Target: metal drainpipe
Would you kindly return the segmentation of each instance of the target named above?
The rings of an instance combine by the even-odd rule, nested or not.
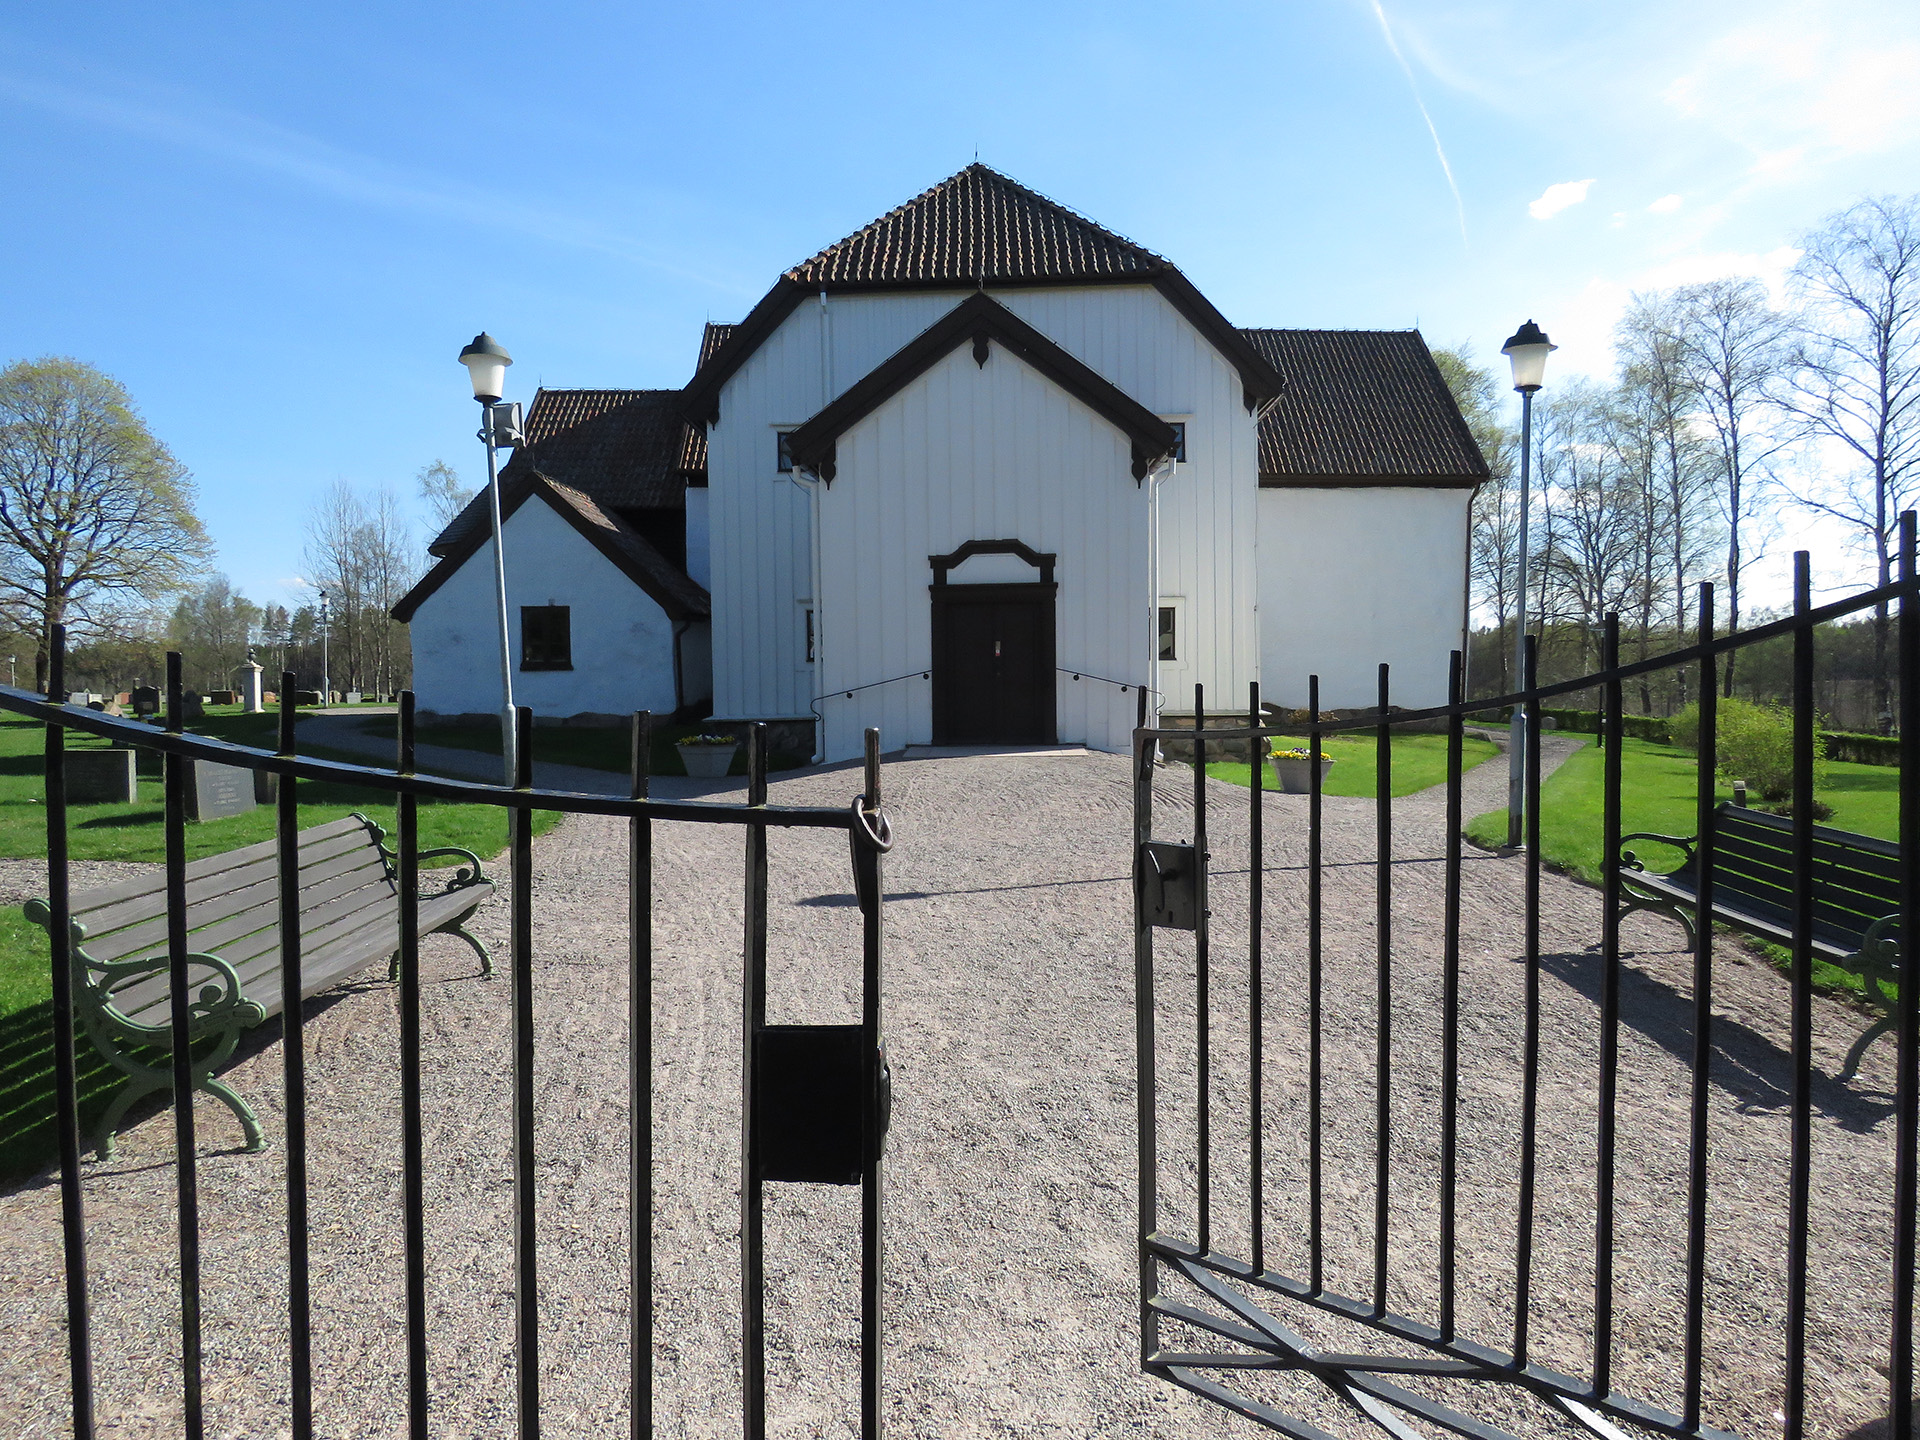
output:
[[[1161,676],[1158,640],[1158,624],[1160,572],[1159,490],[1161,484],[1172,475],[1174,466],[1170,457],[1148,474],[1145,484],[1148,493],[1149,545],[1148,664],[1146,672],[1150,678],[1151,692],[1149,711],[1152,725],[1158,727],[1165,696]]]

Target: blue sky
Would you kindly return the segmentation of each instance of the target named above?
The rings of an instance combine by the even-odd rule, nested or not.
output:
[[[222,568],[258,601],[295,600],[306,508],[331,481],[393,486],[411,507],[416,470],[443,457],[476,484],[483,471],[458,347],[484,326],[515,354],[511,399],[545,385],[678,386],[688,377],[703,320],[737,320],[784,269],[978,157],[1174,260],[1231,319],[1250,326],[1421,327],[1434,344],[1469,341],[1486,357],[1529,315],[1562,343],[1556,374],[1605,371],[1609,327],[1631,290],[1738,272],[1778,283],[1800,232],[1862,193],[1920,190],[1920,6],[1889,0],[1569,5],[1273,0],[1258,4],[692,5],[600,4],[49,6],[0,10],[0,359],[70,353],[116,374],[195,477]]]

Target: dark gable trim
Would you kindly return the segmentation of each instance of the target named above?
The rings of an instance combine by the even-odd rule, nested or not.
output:
[[[960,345],[973,341],[973,359],[984,366],[994,340],[1121,430],[1132,440],[1132,474],[1141,481],[1154,464],[1172,453],[1176,440],[1171,426],[986,294],[975,293],[860,380],[787,438],[793,460],[830,483],[835,473],[834,446],[841,435]]]
[[[1180,271],[1171,267],[1152,281],[1155,288],[1236,368],[1243,386],[1243,402],[1249,413],[1256,413],[1278,397],[1286,384],[1279,373]]]
[[[615,536],[580,513],[542,474],[528,470],[506,487],[502,497],[502,526],[536,493],[556,512],[675,620],[707,618],[708,611],[688,606],[616,542]],[[419,607],[455,574],[492,536],[490,523],[448,551],[392,609],[393,619],[408,624]],[[629,530],[622,538],[635,545],[650,548],[644,538]],[[662,568],[671,565],[664,557],[658,557]]]
[[[1054,585],[1054,572],[1057,556],[1053,553],[1037,552],[1017,539],[1002,539],[994,540],[976,539],[965,542],[950,554],[929,556],[929,563],[935,573],[934,586],[945,587],[948,583],[948,572],[976,554],[1013,554],[1041,573],[1039,584]]]
[[[1486,477],[1424,474],[1315,477],[1262,471],[1258,482],[1260,488],[1289,489],[1414,488],[1475,490],[1484,482]]]
[[[1071,279],[991,280],[992,289],[1071,288],[1112,285],[1152,285],[1235,367],[1243,386],[1243,401],[1250,413],[1272,402],[1285,386],[1277,371],[1178,270],[1170,266],[1157,276],[1124,275],[1103,279]],[[820,292],[783,277],[755,307],[686,387],[684,406],[690,423],[709,426],[719,421],[719,392],[738,369],[804,300]],[[900,282],[877,285],[830,285],[823,287],[828,295],[935,290],[953,291],[959,287],[949,279],[935,282]]]

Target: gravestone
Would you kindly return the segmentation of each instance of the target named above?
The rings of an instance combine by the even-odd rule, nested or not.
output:
[[[205,702],[198,692],[191,690],[185,690],[182,696],[183,720],[205,719]]]
[[[206,703],[216,705],[237,705],[239,701],[239,695],[237,691],[229,690],[212,690],[206,694]]]
[[[344,696],[344,703],[350,705],[357,705],[362,703],[362,692],[352,691],[347,691]]]
[[[300,706],[316,706],[322,704],[322,697],[318,691],[308,690],[295,690],[295,705]]]
[[[120,692],[114,697],[116,702],[123,707],[131,706],[132,696],[131,692]]]
[[[191,771],[187,788],[187,818],[191,821],[202,822],[243,814],[256,807],[254,772],[246,768],[195,760],[190,762]]]
[[[130,691],[130,701],[131,707],[136,715],[149,716],[158,713],[160,706],[160,693],[156,687],[148,686],[139,686]]]
[[[242,672],[241,702],[244,713],[251,714],[263,713],[264,708],[262,686],[262,667],[250,661]]]
[[[131,804],[137,800],[136,760],[131,749],[88,750],[67,751],[64,767],[68,802],[75,804]]]
[[[280,777],[271,771],[257,770],[252,771],[254,796],[257,803],[263,805],[273,804],[278,798]]]

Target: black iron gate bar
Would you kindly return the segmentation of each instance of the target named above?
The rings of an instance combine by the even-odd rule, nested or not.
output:
[[[1460,653],[1452,654],[1447,705],[1391,712],[1388,667],[1381,666],[1378,713],[1339,721],[1321,716],[1318,677],[1309,678],[1308,754],[1330,733],[1372,730],[1377,740],[1375,1160],[1371,1297],[1356,1299],[1326,1289],[1323,1268],[1321,783],[1318,764],[1309,766],[1306,887],[1308,1279],[1269,1270],[1265,1224],[1262,922],[1264,857],[1258,765],[1267,742],[1299,727],[1273,722],[1250,687],[1246,725],[1208,728],[1203,691],[1196,686],[1193,728],[1137,728],[1134,758],[1141,1365],[1146,1369],[1290,1436],[1325,1440],[1324,1432],[1200,1373],[1203,1369],[1290,1369],[1310,1372],[1363,1415],[1399,1435],[1395,1410],[1488,1440],[1506,1432],[1381,1378],[1395,1373],[1504,1382],[1521,1387],[1598,1435],[1616,1435],[1606,1416],[1679,1437],[1722,1437],[1702,1416],[1709,1176],[1709,1070],[1712,1050],[1713,925],[1700,922],[1694,955],[1680,1414],[1619,1393],[1612,1387],[1619,1042],[1623,681],[1684,665],[1699,667],[1696,890],[1700,907],[1712,907],[1719,657],[1786,635],[1793,641],[1791,1073],[1784,1435],[1805,1436],[1812,1096],[1814,627],[1886,603],[1898,609],[1901,737],[1899,901],[1902,915],[1920,913],[1920,679],[1920,592],[1914,515],[1902,515],[1897,582],[1815,608],[1807,553],[1796,554],[1792,614],[1733,635],[1713,635],[1713,587],[1700,587],[1699,642],[1662,656],[1620,664],[1617,619],[1606,621],[1600,671],[1541,686],[1534,639],[1527,640],[1521,690],[1492,700],[1466,701]],[[1541,1054],[1540,727],[1529,725],[1524,755],[1524,1025],[1513,1329],[1507,1352],[1458,1334],[1455,1311],[1459,1062],[1462,736],[1466,717],[1594,688],[1603,692],[1603,853],[1599,1079],[1594,1210],[1592,1374],[1582,1378],[1551,1371],[1528,1356]],[[1387,1308],[1391,1087],[1391,728],[1397,724],[1443,718],[1447,736],[1445,903],[1443,919],[1437,1324]],[[1213,1250],[1212,985],[1207,883],[1207,747],[1224,742],[1248,742],[1256,769],[1250,816],[1248,1003],[1250,1262]],[[1161,1233],[1154,927],[1195,930],[1194,1241]],[[1892,1310],[1887,1350],[1889,1434],[1907,1435],[1914,1421],[1912,1360],[1920,1126],[1920,990],[1902,975],[1897,1001]],[[1176,880],[1152,835],[1152,783],[1158,742],[1177,739],[1195,747],[1191,922],[1182,924],[1159,899]],[[1226,1280],[1313,1306],[1431,1350],[1431,1358],[1327,1354],[1280,1322]],[[1162,1350],[1158,1328],[1164,1316],[1239,1343],[1247,1352],[1183,1353]],[[1216,1314],[1161,1294],[1162,1264],[1183,1276],[1222,1308]]]
[[[741,825],[748,836],[746,957],[764,998],[766,926],[766,832],[772,827],[846,832],[863,924],[863,1038],[871,1055],[880,1053],[881,855],[892,839],[880,805],[878,731],[868,730],[866,790],[848,809],[768,805],[765,726],[750,730],[748,804],[656,800],[647,793],[652,716],[633,716],[630,797],[537,789],[531,785],[534,734],[531,710],[516,711],[517,763],[512,787],[418,774],[415,768],[415,705],[411,691],[400,695],[395,770],[296,755],[293,675],[281,676],[278,747],[275,753],[185,733],[180,656],[168,655],[165,729],[64,703],[65,627],[52,628],[46,696],[0,686],[0,709],[44,724],[53,1042],[72,1429],[75,1440],[94,1440],[96,1410],[78,1114],[65,754],[68,729],[162,754],[177,1187],[183,1434],[204,1440],[198,1198],[185,879],[186,767],[195,760],[390,792],[396,805],[408,1433],[420,1440],[429,1435],[420,1006],[417,933],[418,799],[491,805],[508,811],[514,1075],[513,1132],[517,1435],[528,1440],[540,1435],[537,1326],[530,819],[533,810],[625,817],[629,823],[631,1342],[629,1379],[633,1437],[651,1436],[651,1014],[652,824],[660,820]],[[289,1375],[294,1440],[313,1437],[304,1024],[299,961],[298,801],[295,784],[277,786],[278,910],[283,951],[282,994],[289,1296]],[[867,1102],[858,1122],[869,1147],[863,1177],[862,1435],[879,1440],[880,1114]],[[761,1319],[752,1307],[743,1316],[748,1340],[743,1429],[749,1440],[764,1434],[764,1362],[753,1342]],[[762,1261],[755,1224],[752,1246],[743,1246],[743,1288],[750,1296]],[[749,1108],[742,1121],[747,1155],[755,1145]]]

